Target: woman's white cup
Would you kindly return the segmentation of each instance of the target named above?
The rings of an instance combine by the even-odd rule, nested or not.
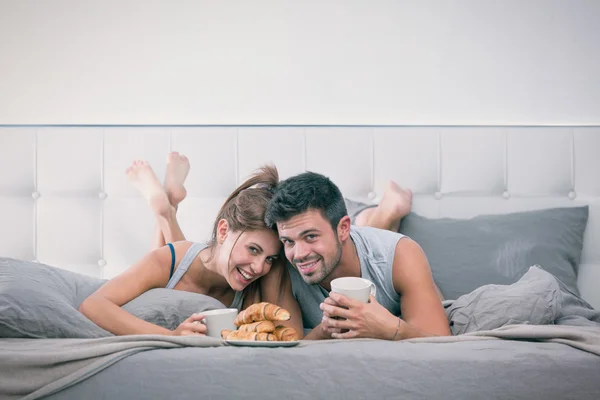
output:
[[[364,303],[368,303],[371,293],[374,297],[376,293],[375,285],[367,279],[355,277],[341,277],[343,278],[338,278],[331,281],[331,291],[337,293],[341,294]]]
[[[201,322],[207,326],[207,331],[206,335],[212,337],[221,338],[221,330],[236,330],[237,328],[233,322],[238,314],[238,309],[232,308],[228,308],[226,309],[219,309],[201,312],[198,313],[205,317]]]

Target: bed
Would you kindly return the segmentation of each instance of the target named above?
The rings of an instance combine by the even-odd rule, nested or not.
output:
[[[127,184],[123,170],[134,159],[147,159],[162,177],[166,153],[177,150],[189,156],[192,167],[187,183],[188,196],[178,211],[182,227],[189,240],[206,239],[214,216],[228,193],[256,167],[269,161],[278,166],[282,178],[310,169],[329,175],[348,198],[361,203],[377,203],[388,179],[414,190],[413,214],[400,227],[424,247],[442,291],[453,302],[446,308],[450,319],[458,320],[460,299],[472,306],[471,293],[483,284],[496,284],[507,290],[520,282],[521,277],[536,264],[557,278],[553,299],[571,299],[569,313],[556,310],[552,320],[543,325],[502,322],[501,327],[465,325],[465,331],[449,338],[388,342],[370,340],[303,342],[292,348],[239,348],[212,339],[120,338],[91,334],[89,338],[16,338],[17,334],[0,339],[5,378],[2,395],[8,398],[94,399],[105,398],[335,398],[398,397],[409,399],[432,398],[561,398],[596,399],[600,394],[600,334],[598,315],[600,296],[600,169],[600,127],[365,127],[0,127],[0,257],[25,263],[28,268],[54,266],[65,270],[64,275],[98,284],[124,270],[148,250],[153,228],[152,216],[143,199]],[[520,235],[534,251],[510,260],[515,268],[489,272],[492,247],[503,245],[504,254],[514,254],[511,238]],[[460,243],[480,244],[478,258],[465,261]],[[540,301],[539,316],[553,307]],[[494,312],[479,315],[500,315],[503,307],[497,303]],[[483,231],[496,235],[481,241]]]

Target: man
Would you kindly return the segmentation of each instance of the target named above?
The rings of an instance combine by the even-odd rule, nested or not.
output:
[[[286,257],[293,266],[288,265],[289,275],[282,274],[278,301],[283,306],[296,310],[294,296],[300,305],[304,327],[312,329],[304,339],[352,338],[363,337],[393,340],[436,335],[450,335],[447,319],[433,281],[428,261],[419,245],[401,234],[376,228],[352,226],[343,197],[338,187],[326,177],[317,173],[307,172],[282,181],[276,188],[274,196],[267,209],[265,220],[268,225],[276,224]],[[376,296],[371,296],[369,303],[365,304],[336,293],[330,293],[332,280],[341,277],[364,277],[376,285]]]

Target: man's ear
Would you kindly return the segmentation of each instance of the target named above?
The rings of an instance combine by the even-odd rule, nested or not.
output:
[[[217,243],[222,244],[223,244],[227,236],[229,228],[227,219],[222,219],[218,222],[217,229],[217,233],[216,237]]]
[[[346,241],[350,235],[351,221],[350,217],[346,215],[342,218],[338,224],[337,234],[339,239],[342,243]]]

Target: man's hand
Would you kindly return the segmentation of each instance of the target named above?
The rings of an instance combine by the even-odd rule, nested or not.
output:
[[[329,296],[320,306],[323,312],[322,329],[326,332],[330,333],[332,338],[338,339],[357,338],[373,338],[391,340],[396,332],[399,323],[398,318],[393,315],[385,308],[377,302],[374,296],[370,296],[369,303],[363,303],[332,291]],[[334,319],[334,317],[342,318],[345,320]]]
[[[333,328],[326,330],[324,324],[322,323],[312,329],[303,339],[306,340],[323,340],[332,339],[332,333],[340,333],[342,329],[337,329]]]

